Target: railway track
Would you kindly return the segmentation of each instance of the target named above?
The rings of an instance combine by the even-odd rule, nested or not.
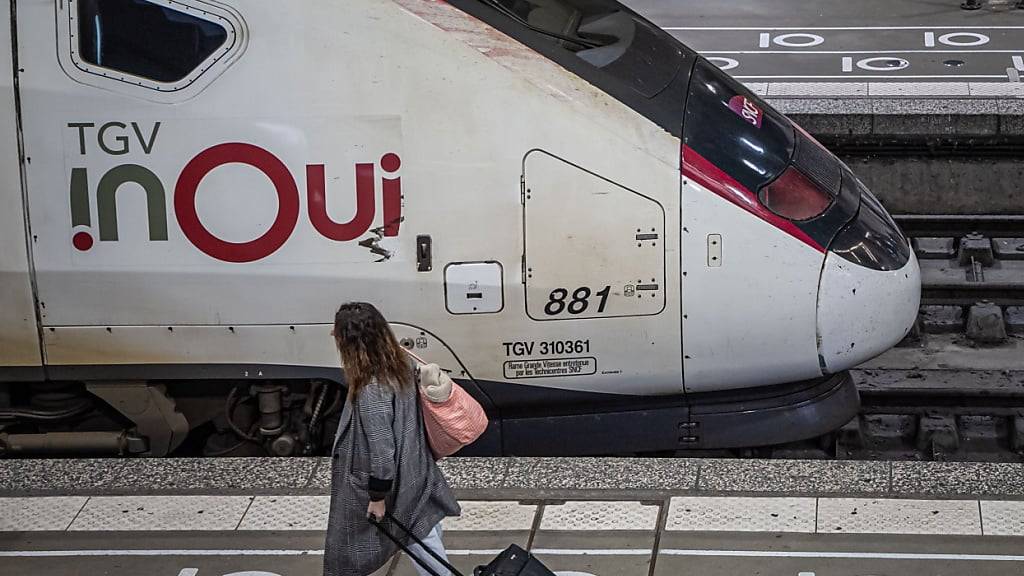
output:
[[[727,457],[798,459],[905,460],[1003,462],[1024,462],[1024,366],[1013,370],[964,370],[862,369],[853,371],[860,392],[862,405],[857,417],[835,432],[816,438],[791,444],[739,450],[709,455]],[[675,455],[685,457],[699,455],[683,451]]]
[[[870,369],[854,371],[861,392],[862,408],[859,417],[839,431],[835,438],[835,456],[840,457],[945,460],[1024,461],[1024,368],[1016,365],[1015,369],[963,370]]]
[[[825,439],[817,439],[818,448],[825,457],[848,458],[998,461],[1024,462],[1024,215],[939,215],[894,215],[902,230],[910,237],[921,266],[922,302],[920,321],[913,334],[897,348],[854,372],[863,405],[859,417]],[[775,447],[773,455],[801,454],[800,447]]]
[[[977,233],[990,237],[1024,237],[1024,215],[968,215],[958,214],[954,215],[905,214],[892,216],[906,235],[913,237],[962,237],[971,233]]]
[[[921,266],[922,286],[922,304],[926,306],[971,306],[982,301],[988,301],[1000,307],[1009,324],[1007,330],[1017,330],[1015,307],[1024,306],[1024,215],[901,215],[894,218],[912,241]]]

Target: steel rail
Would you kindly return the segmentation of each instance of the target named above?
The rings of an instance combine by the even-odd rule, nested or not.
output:
[[[1024,237],[1024,214],[1003,215],[927,214],[901,214],[892,216],[904,233],[911,237],[961,237],[971,233],[977,233],[990,237]]]

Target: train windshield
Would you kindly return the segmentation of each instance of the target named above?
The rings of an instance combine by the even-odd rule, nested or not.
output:
[[[861,194],[849,169],[808,134],[772,108],[748,89],[706,60],[700,59],[695,65],[692,73],[683,129],[683,173],[732,202],[822,251],[857,212]]]
[[[730,175],[750,191],[756,191],[771,182],[787,168],[795,148],[795,132],[789,120],[774,110],[744,86],[705,60],[699,60],[692,75],[684,125],[684,143],[704,158]]]
[[[610,0],[480,0],[521,25],[547,37],[563,49],[574,54],[581,60],[604,71],[630,86],[645,97],[652,98],[665,89],[677,74],[683,60],[683,52],[678,42],[662,30],[626,10],[617,2]]]

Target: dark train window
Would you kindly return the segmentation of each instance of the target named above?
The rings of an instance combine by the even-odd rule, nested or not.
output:
[[[605,0],[483,0],[509,18],[528,28],[549,38],[555,43],[588,64],[601,69],[628,85],[647,98],[654,97],[667,87],[677,74],[683,59],[683,52],[676,41],[664,31],[623,9],[617,2]]]
[[[227,41],[227,31],[221,25],[199,17],[146,0],[78,0],[78,41],[79,57],[89,64],[164,83],[172,83],[184,79]]]
[[[910,258],[910,244],[892,218],[873,194],[857,179],[851,173],[850,178],[855,181],[860,193],[860,206],[858,214],[845,228],[836,235],[829,248],[833,252],[847,260],[868,268],[883,271],[900,270]]]
[[[741,84],[705,60],[699,60],[692,74],[684,124],[684,143],[712,163],[733,177],[749,190],[755,192],[781,174],[789,164],[795,148],[795,132],[789,120],[777,112]]]

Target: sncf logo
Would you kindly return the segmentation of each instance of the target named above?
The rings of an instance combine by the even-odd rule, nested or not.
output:
[[[173,186],[174,215],[183,234],[197,249],[217,260],[239,263],[252,262],[266,258],[283,246],[295,231],[300,215],[300,189],[295,177],[283,162],[270,151],[251,143],[229,142],[209,147],[196,154],[181,170]],[[306,164],[304,178],[308,218],[314,229],[325,238],[340,242],[352,241],[369,232],[376,216],[378,181],[382,198],[383,226],[372,231],[378,237],[397,237],[403,220],[401,178],[396,175],[401,165],[399,155],[388,152],[375,163],[358,163],[354,164],[356,212],[348,222],[337,222],[328,215],[325,168],[323,164]],[[144,191],[146,199],[149,239],[153,241],[168,241],[167,197],[165,185],[153,171],[139,164],[120,164],[100,175],[95,187],[97,231],[93,229],[90,196],[90,173],[87,167],[72,168],[70,179],[70,205],[73,230],[72,244],[79,251],[92,250],[96,232],[101,242],[118,241],[118,219],[116,195],[125,184],[135,184]],[[196,198],[205,177],[219,167],[230,164],[248,165],[262,172],[272,183],[278,202],[276,217],[270,227],[258,238],[245,242],[232,242],[220,238],[203,224],[197,210]],[[128,129],[123,123],[107,123],[98,130],[98,142],[105,153],[115,155],[128,153],[131,145],[128,135],[114,138],[123,147],[111,148],[109,140],[105,146],[103,134],[112,126]],[[157,121],[147,142],[136,123],[131,125],[146,154],[151,150],[160,125]],[[85,154],[86,130],[94,126],[90,123],[75,123],[68,126],[78,129],[81,152]]]
[[[742,95],[736,95],[730,99],[728,107],[746,121],[759,129],[762,126],[763,112],[754,102]]]

